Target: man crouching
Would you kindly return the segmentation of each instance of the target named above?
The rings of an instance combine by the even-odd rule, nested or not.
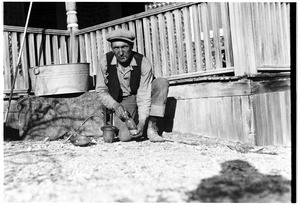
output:
[[[167,79],[161,78],[155,78],[152,72],[152,66],[150,60],[144,56],[132,50],[135,37],[134,33],[124,29],[117,29],[108,34],[106,38],[111,44],[112,51],[107,53],[100,58],[100,65],[97,70],[96,89],[102,104],[107,108],[112,110],[115,112],[115,116],[114,124],[119,130],[118,138],[122,141],[129,141],[135,138],[142,136],[146,126],[147,129],[147,136],[151,142],[161,142],[165,140],[159,135],[157,125],[158,119],[164,116],[169,86]],[[126,111],[131,115],[137,125],[137,134],[133,135],[130,133],[124,122]]]

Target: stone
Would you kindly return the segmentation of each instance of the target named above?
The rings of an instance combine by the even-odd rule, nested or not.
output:
[[[52,96],[37,97],[35,96],[25,97],[18,102],[19,117],[19,134],[21,139],[26,140],[42,140],[46,139],[53,140],[57,139],[69,132],[73,132],[81,126],[77,133],[78,135],[93,136],[97,138],[101,136],[102,132],[100,128],[104,125],[103,114],[103,105],[101,105],[99,98],[95,92],[87,92],[82,94],[72,94]],[[83,124],[82,123],[89,117],[92,117]]]

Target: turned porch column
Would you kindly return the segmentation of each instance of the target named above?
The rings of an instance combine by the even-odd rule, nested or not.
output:
[[[74,32],[78,30],[78,26],[77,21],[78,23],[76,8],[76,2],[66,2],[65,4],[66,8],[67,22],[67,26],[68,30],[70,33],[70,52],[71,50],[70,60],[69,62],[73,63],[77,63],[77,46],[78,48],[76,41]]]

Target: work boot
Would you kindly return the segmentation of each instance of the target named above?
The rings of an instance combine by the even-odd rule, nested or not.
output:
[[[155,117],[149,117],[149,120],[147,132],[147,136],[151,142],[163,142],[165,141],[162,137],[158,135],[158,128],[156,124],[157,124],[157,118]]]

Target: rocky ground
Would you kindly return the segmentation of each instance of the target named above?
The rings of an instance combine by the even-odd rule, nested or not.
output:
[[[291,178],[291,148],[275,146],[259,147],[253,147],[201,136],[172,133],[164,133],[164,137],[175,142],[152,143],[148,140],[125,142],[104,143],[102,138],[97,139],[97,143],[86,147],[74,146],[70,141],[65,144],[63,140],[53,141],[5,141],[3,146],[4,150],[4,202],[11,202],[290,202],[291,192],[290,182]]]

